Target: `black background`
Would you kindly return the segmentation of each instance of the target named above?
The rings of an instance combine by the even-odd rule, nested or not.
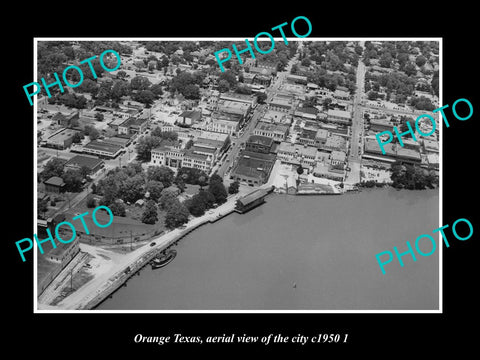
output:
[[[432,354],[452,347],[460,355],[474,347],[476,325],[473,321],[477,303],[474,293],[478,285],[476,267],[479,227],[473,204],[477,197],[478,178],[476,174],[479,101],[473,90],[478,86],[478,72],[475,9],[457,2],[447,8],[410,2],[349,4],[345,2],[307,4],[291,2],[266,5],[248,1],[232,3],[177,4],[173,9],[163,3],[152,4],[116,3],[101,8],[95,4],[78,4],[70,8],[50,2],[46,5],[19,9],[6,17],[19,17],[16,23],[3,23],[4,51],[2,55],[3,89],[4,136],[2,140],[4,173],[2,182],[5,198],[3,256],[7,261],[2,294],[8,338],[3,341],[18,352],[30,348],[40,357],[81,355],[96,358],[100,355],[163,355],[170,352],[190,351],[194,354],[223,352],[227,357],[243,351],[254,354],[277,351],[283,354],[308,352],[315,356],[331,353],[341,355],[346,351],[356,354],[379,356]],[[33,113],[22,86],[33,81],[33,37],[196,37],[252,36],[301,15],[309,17],[313,30],[309,37],[443,37],[443,104],[451,104],[459,98],[467,98],[473,104],[474,114],[468,121],[457,121],[447,109],[451,127],[443,130],[443,224],[451,224],[459,218],[468,218],[474,225],[474,235],[466,242],[451,240],[451,248],[443,248],[443,314],[33,314],[33,258],[31,254],[23,264],[15,246],[15,241],[33,235],[33,182],[34,122]],[[150,335],[170,335],[176,333],[193,336],[212,336],[232,333],[256,336],[280,333],[290,336],[301,334],[311,336],[321,333],[349,333],[348,344],[311,344],[304,346],[288,344],[225,344],[169,344],[161,346],[154,344],[134,344],[133,337],[139,333]],[[290,30],[286,26],[286,35],[291,37]]]

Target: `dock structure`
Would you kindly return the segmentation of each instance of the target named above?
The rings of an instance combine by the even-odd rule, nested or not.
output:
[[[235,211],[242,214],[265,202],[265,196],[274,189],[268,189],[260,188],[240,198],[236,202]]]

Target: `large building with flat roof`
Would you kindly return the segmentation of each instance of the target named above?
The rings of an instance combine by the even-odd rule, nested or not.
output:
[[[268,181],[269,176],[275,162],[275,155],[248,151],[243,151],[239,156],[237,164],[231,174],[231,178],[240,182],[253,186],[257,186],[263,184]]]
[[[80,155],[76,155],[65,163],[65,170],[79,170],[82,168],[88,168],[89,174],[93,174],[97,172],[101,168],[104,166],[104,161],[96,157],[90,156]]]
[[[144,118],[136,117],[130,117],[122,122],[122,123],[118,125],[118,133],[121,134],[137,134],[142,133],[146,130],[148,123],[148,119]]]
[[[218,101],[217,106],[217,111],[222,112],[229,114],[237,114],[242,116],[242,121],[247,117],[252,107],[251,107],[250,103],[234,101],[230,100],[222,100],[222,99]]]
[[[275,124],[267,123],[260,121],[254,130],[254,135],[264,136],[272,138],[276,141],[280,142],[285,140],[288,134],[289,128],[287,125]]]
[[[297,84],[302,84],[306,85],[308,82],[307,77],[305,76],[290,74],[288,74],[286,78],[286,79],[288,83]]]
[[[264,136],[255,135],[251,135],[247,140],[245,146],[245,150],[248,151],[263,153],[270,153],[274,142],[273,138]]]
[[[342,110],[333,109],[329,109],[327,113],[327,121],[328,121],[345,125],[350,125],[352,120],[351,117],[351,112]]]
[[[82,147],[84,153],[96,155],[100,157],[109,158],[115,158],[119,155],[123,148],[122,146],[115,143],[110,142],[107,140],[94,140]]]
[[[222,100],[227,100],[246,103],[250,105],[253,108],[256,103],[256,97],[252,95],[243,94],[231,92],[226,92],[228,93],[221,93],[219,99]]]
[[[78,131],[71,129],[63,128],[53,134],[47,139],[46,144],[49,148],[50,147],[62,150],[68,148],[72,145],[74,136]]]
[[[277,156],[283,163],[297,165],[307,166],[311,166],[315,164],[316,160],[317,148],[312,146],[297,144],[293,144],[289,142],[281,142],[277,148]]]
[[[218,112],[214,112],[211,117],[211,122],[206,125],[206,130],[216,132],[227,134],[231,135],[237,133],[239,130],[241,125],[242,117],[240,114],[229,114]]]
[[[166,166],[174,170],[184,167],[195,168],[202,170],[206,173],[209,174],[213,165],[215,158],[218,153],[218,149],[211,149],[213,148],[194,146],[189,149],[181,149],[178,143],[166,142],[164,141],[160,146],[151,150],[151,159],[150,164],[156,166]]]

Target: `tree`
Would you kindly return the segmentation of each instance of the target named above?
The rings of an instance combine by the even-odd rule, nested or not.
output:
[[[126,96],[130,94],[130,90],[127,82],[125,81],[116,81],[111,90],[111,96],[112,100],[119,102],[123,96]]]
[[[224,80],[227,82],[228,82],[230,88],[235,88],[237,85],[237,81],[235,73],[231,70],[226,70],[226,71],[221,73],[218,77],[219,83],[223,80]]]
[[[158,200],[158,205],[161,210],[168,210],[171,205],[176,201],[178,201],[177,196],[172,191],[164,190]]]
[[[80,192],[82,188],[83,185],[82,180],[83,182],[83,177],[79,170],[68,170],[63,174],[62,178],[65,183],[65,190],[71,192]]]
[[[235,194],[239,192],[239,188],[240,184],[238,180],[234,180],[236,181],[231,182],[228,188],[228,193],[231,194]]]
[[[37,201],[37,210],[38,214],[41,214],[42,218],[48,210],[48,200],[44,199]]]
[[[327,110],[332,102],[333,100],[330,98],[325,98],[322,103],[322,106],[324,110]]]
[[[153,200],[149,200],[146,205],[144,212],[142,214],[141,219],[142,223],[151,224],[155,224],[156,221],[158,221],[157,210],[156,204]]]
[[[118,71],[116,75],[117,77],[117,78],[121,79],[125,79],[127,74],[124,70],[119,70],[121,71]]]
[[[415,75],[417,71],[415,66],[412,62],[408,61],[405,66],[404,69],[404,71],[407,76],[411,76]]]
[[[434,106],[429,98],[422,96],[418,97],[412,97],[410,101],[411,105],[414,107],[419,110],[424,110],[431,111],[435,109],[435,106]]]
[[[130,88],[133,90],[147,90],[151,84],[147,77],[143,76],[135,76],[130,82]]]
[[[244,85],[238,85],[236,89],[236,92],[240,94],[244,94],[249,95],[253,92],[252,91],[248,86]]]
[[[186,149],[190,149],[193,145],[194,143],[192,139],[189,139],[186,144],[185,147]]]
[[[204,187],[207,183],[207,179],[206,176],[202,175],[198,178],[198,185],[200,185],[200,189],[203,189],[203,185]]]
[[[423,55],[420,55],[416,57],[415,62],[416,63],[418,67],[422,67],[424,64],[425,66],[425,64],[427,60]]]
[[[137,144],[136,146],[137,156],[139,160],[144,161],[150,161],[151,157],[151,150],[159,146],[161,142],[161,138],[156,137],[152,136],[143,136],[143,137],[139,139]]]
[[[97,112],[95,114],[95,119],[98,121],[102,121],[104,120],[104,116],[103,113]]]
[[[198,197],[199,196],[203,199],[207,209],[208,209],[212,208],[216,201],[215,200],[215,196],[214,198],[213,194],[208,191],[201,189],[200,189],[198,193]]]
[[[125,206],[122,202],[118,201],[114,201],[114,202],[109,204],[108,206],[112,212],[114,216],[118,216],[125,217],[126,215],[126,210]]]
[[[88,136],[89,136],[90,140],[97,140],[100,135],[99,131],[94,127],[90,125],[86,125],[84,128],[84,134]]]
[[[223,93],[226,92],[227,92],[231,89],[230,88],[229,82],[223,79],[218,82],[218,90]]]
[[[298,166],[296,170],[297,174],[301,175],[302,174],[304,173],[304,170],[302,166],[300,166],[302,165]]]
[[[150,107],[153,102],[156,98],[156,96],[152,91],[148,90],[142,90],[136,93],[137,94],[132,95],[132,99],[139,102],[144,104],[148,107]]]
[[[158,84],[155,84],[151,86],[149,90],[158,98],[159,96],[163,95],[163,92],[162,85]]]
[[[267,95],[264,93],[260,92],[256,95],[257,99],[257,102],[260,104],[265,104],[265,102],[267,99]]]
[[[306,57],[307,58],[305,58],[301,61],[301,65],[307,67],[309,67],[311,65],[311,61],[310,59]]]
[[[102,82],[98,88],[98,91],[96,95],[96,98],[104,102],[109,100],[112,96],[112,90],[113,82],[111,81],[105,81],[107,82]]]
[[[86,206],[89,208],[95,208],[96,206],[96,201],[94,196],[90,194],[90,195],[87,196],[86,202]]]
[[[73,89],[77,92],[86,93],[90,93],[91,95],[95,97],[97,95],[99,88],[97,84],[94,80],[88,79],[84,79],[84,81],[77,87]]]
[[[216,203],[221,204],[225,203],[228,195],[224,185],[222,181],[215,181],[213,182],[211,181],[208,188],[208,192],[209,192],[214,196],[215,200]]]
[[[169,168],[165,166],[149,166],[147,170],[147,179],[150,180],[155,180],[160,182],[163,184],[164,188],[166,188],[172,185],[174,177],[174,171]]]
[[[210,185],[212,183],[223,183],[223,179],[222,178],[218,173],[213,173],[209,180]]]
[[[185,97],[187,99],[192,100],[196,100],[200,99],[200,90],[198,86],[194,84],[188,84],[185,88],[183,93],[182,93]]]
[[[185,205],[188,210],[192,215],[197,217],[200,216],[204,215],[206,208],[206,206],[205,199],[197,194],[192,197],[192,198],[185,201]]]
[[[188,222],[189,212],[187,208],[181,203],[178,200],[169,207],[165,216],[165,226],[171,229],[182,225]]]
[[[157,201],[161,195],[162,191],[164,188],[163,183],[159,181],[155,180],[151,180],[147,182],[145,191],[146,190],[150,195],[150,199]]]
[[[122,199],[127,202],[133,203],[138,200],[144,197],[145,193],[144,186],[145,182],[143,176],[139,174],[131,177],[127,177],[122,183],[119,188],[118,192],[118,196]]]
[[[52,158],[54,159],[49,160],[47,164],[46,164],[41,176],[43,180],[47,180],[53,176],[62,177],[64,169],[64,162],[61,160],[57,158]]]

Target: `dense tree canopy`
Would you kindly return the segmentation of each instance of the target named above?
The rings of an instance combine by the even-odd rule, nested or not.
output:
[[[391,168],[392,172],[391,179],[393,183],[392,185],[397,188],[404,188],[412,190],[415,189],[425,189],[426,187],[433,188],[437,183],[438,185],[438,180],[436,176],[433,172],[429,172],[417,166],[408,164],[403,164],[397,161],[393,164]]]
[[[146,205],[144,211],[142,214],[141,219],[142,222],[148,224],[155,224],[158,220],[157,207],[154,201],[150,200],[146,202]]]

